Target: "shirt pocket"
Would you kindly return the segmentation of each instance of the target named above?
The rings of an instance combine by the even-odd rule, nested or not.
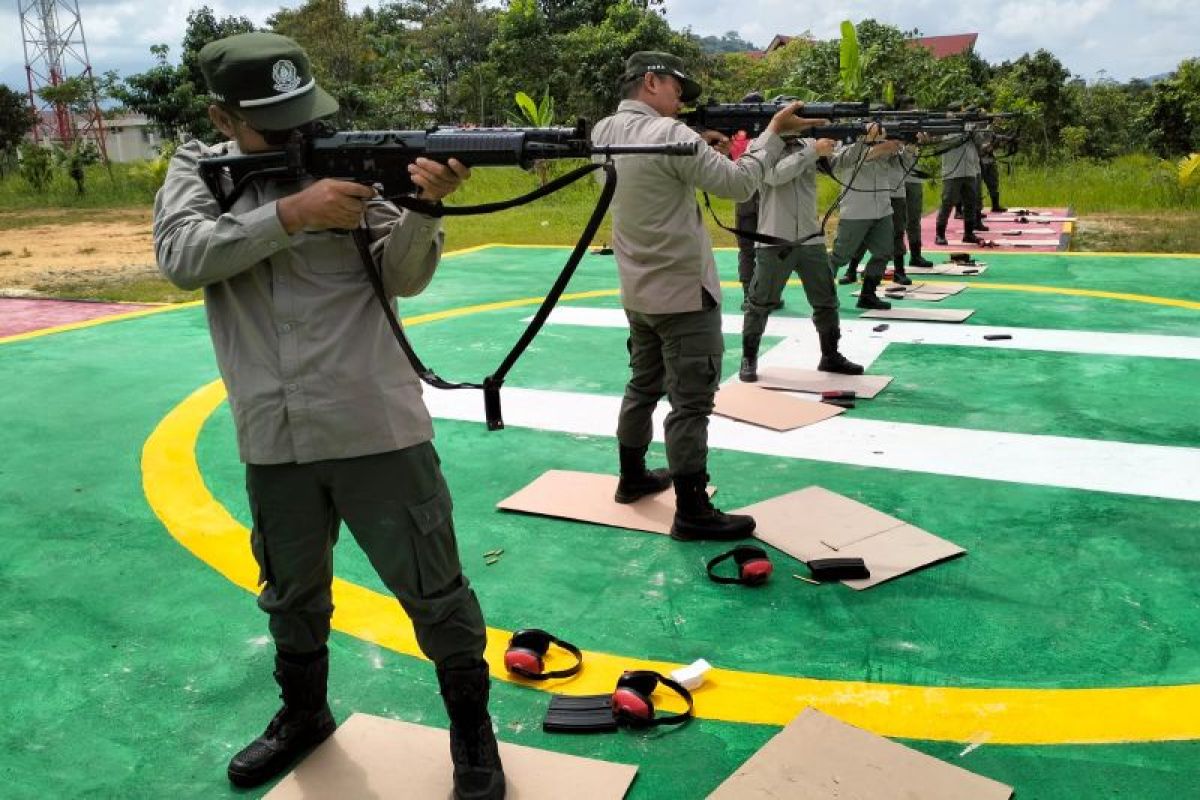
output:
[[[350,233],[327,230],[303,233],[301,241],[293,249],[298,261],[300,269],[320,274],[347,273],[354,272],[363,273],[364,268],[355,243]]]

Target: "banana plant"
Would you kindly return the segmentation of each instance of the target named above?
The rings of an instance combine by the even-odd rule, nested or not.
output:
[[[547,86],[540,103],[534,101],[529,95],[522,91],[517,92],[514,99],[519,113],[509,112],[508,117],[510,124],[519,127],[532,127],[541,128],[553,126],[555,114],[554,103]]]
[[[508,117],[509,124],[518,127],[526,127],[545,128],[553,125],[555,115],[554,102],[546,87],[540,103],[535,102],[529,95],[522,91],[516,92],[514,99],[519,113],[509,112]],[[533,166],[541,186],[545,186],[549,179],[549,163],[544,160],[535,160]]]
[[[852,101],[860,99],[863,89],[863,68],[858,40],[855,27],[851,21],[846,20],[841,23],[841,37],[839,59],[839,70],[842,99]]]
[[[1200,185],[1200,154],[1194,153],[1183,158],[1178,162],[1176,170],[1176,177],[1179,189],[1183,194]]]

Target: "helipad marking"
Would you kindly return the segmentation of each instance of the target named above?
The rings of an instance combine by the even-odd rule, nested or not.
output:
[[[1088,689],[969,689],[819,680],[716,669],[697,697],[697,715],[713,719],[783,725],[805,706],[813,705],[852,723],[887,736],[964,742],[986,733],[991,742],[1039,744],[1151,741],[1200,738],[1200,685]],[[158,425],[143,447],[143,487],[149,503],[174,538],[237,585],[256,593],[257,570],[248,549],[248,532],[208,493],[195,458],[196,441],[204,422],[226,397],[219,380],[197,390]],[[421,657],[410,624],[401,618],[394,600],[335,577],[334,628],[408,655]],[[670,671],[679,665],[588,652],[586,670],[564,686],[553,687],[572,694],[607,692],[622,669],[637,668]],[[498,677],[508,678],[498,669],[509,632],[489,628],[487,657]],[[473,313],[484,307],[447,312],[441,319]]]

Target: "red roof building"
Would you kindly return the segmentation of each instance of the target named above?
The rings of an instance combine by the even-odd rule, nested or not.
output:
[[[919,46],[929,50],[934,57],[939,60],[972,51],[978,38],[978,33],[923,37],[907,40],[910,46]]]

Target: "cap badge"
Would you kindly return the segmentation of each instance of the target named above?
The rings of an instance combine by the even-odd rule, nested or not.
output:
[[[272,70],[273,85],[275,90],[281,92],[290,92],[299,87],[301,80],[296,67],[292,61],[282,58],[273,65]]]

